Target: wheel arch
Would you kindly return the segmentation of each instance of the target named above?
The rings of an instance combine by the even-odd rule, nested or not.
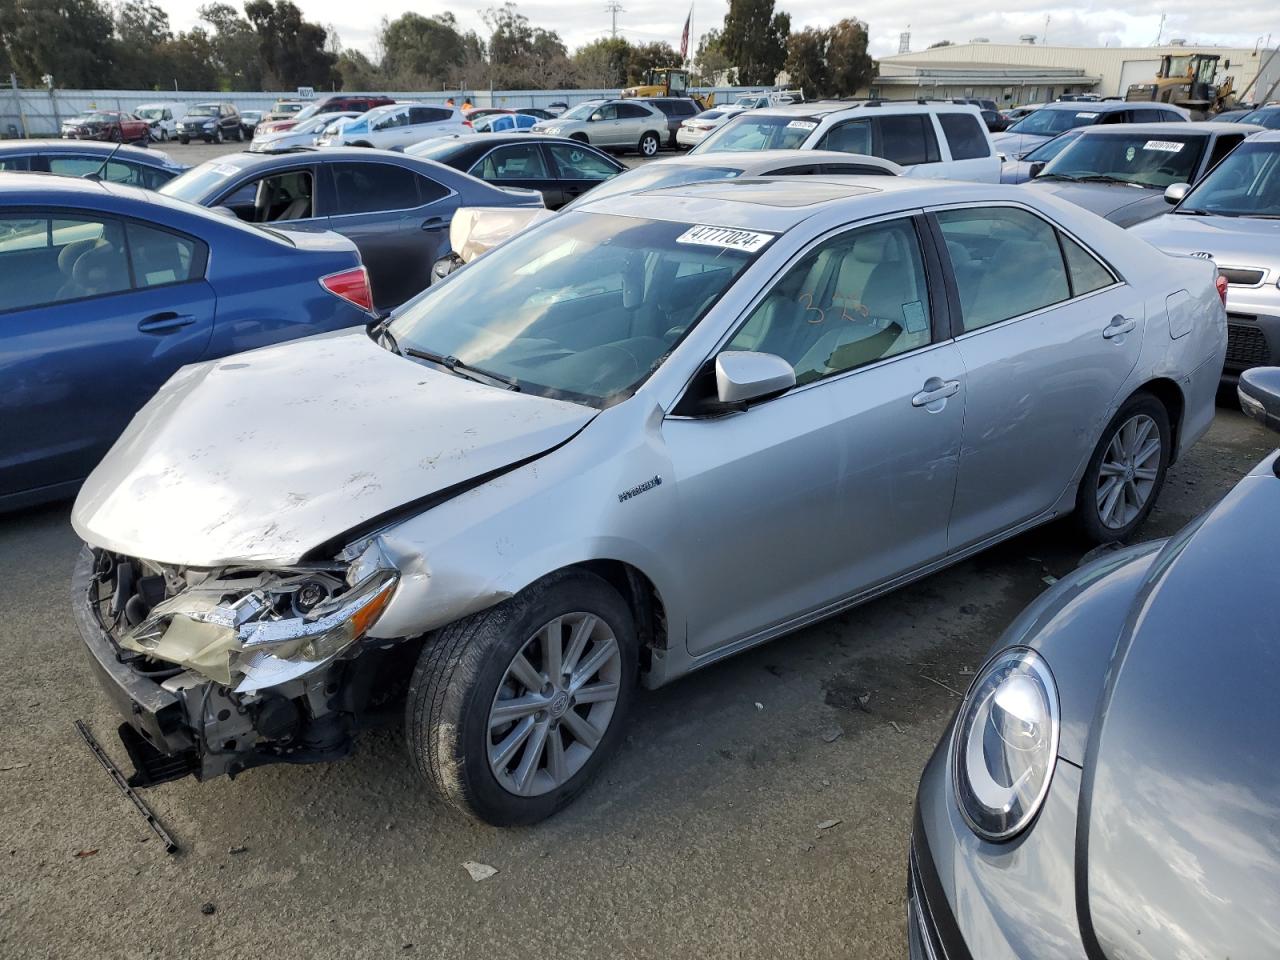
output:
[[[667,650],[669,640],[666,606],[654,582],[640,568],[624,561],[609,559],[594,559],[570,565],[561,570],[583,570],[600,577],[616,589],[630,608],[635,619],[639,641],[641,670],[647,672],[651,666],[654,652]]]
[[[1164,407],[1168,415],[1171,434],[1170,464],[1175,462],[1180,451],[1180,441],[1186,402],[1183,391],[1176,381],[1166,377],[1158,377],[1144,383],[1125,398],[1125,403],[1138,393],[1145,392],[1154,396]]]

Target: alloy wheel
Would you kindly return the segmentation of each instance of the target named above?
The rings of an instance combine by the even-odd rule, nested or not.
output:
[[[500,785],[509,792],[526,798],[551,792],[574,776],[591,757],[607,731],[618,702],[622,672],[620,648],[612,629],[601,617],[579,611],[554,618],[533,634],[511,661],[498,688],[488,718],[487,746],[490,768]]]
[[[1132,522],[1144,508],[1152,493],[1159,473],[1161,453],[1161,435],[1155,421],[1145,414],[1137,414],[1126,421],[1115,431],[1099,465],[1096,501],[1099,518],[1109,529],[1120,529]]]

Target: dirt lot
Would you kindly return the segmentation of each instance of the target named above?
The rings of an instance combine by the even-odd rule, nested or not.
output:
[[[904,957],[904,860],[916,777],[984,650],[1022,605],[1077,563],[1083,547],[1058,525],[1028,535],[894,595],[641,697],[624,750],[569,811],[537,828],[503,831],[463,822],[421,791],[405,765],[398,732],[365,737],[354,757],[334,765],[253,770],[236,781],[171,783],[145,795],[183,847],[180,855],[166,855],[85,748],[71,724],[83,717],[122,764],[113,715],[90,677],[68,610],[67,585],[77,541],[67,522],[67,504],[0,519],[0,803],[6,826],[0,873],[0,957],[461,957],[534,950],[552,957]],[[1213,502],[1274,444],[1268,435],[1233,409],[1221,408],[1212,432],[1174,470],[1146,534],[1167,535]],[[484,882],[472,882],[462,862],[488,863],[500,872]]]

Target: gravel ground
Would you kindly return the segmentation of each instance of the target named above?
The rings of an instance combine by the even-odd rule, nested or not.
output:
[[[77,544],[63,504],[0,519],[0,759],[0,803],[6,826],[0,874],[0,955],[7,958],[148,957],[465,957],[537,950],[555,957],[904,958],[904,873],[912,800],[919,772],[987,646],[1051,576],[1069,572],[1085,549],[1061,524],[1030,533],[908,589],[640,697],[625,745],[603,775],[569,810],[539,827],[506,831],[465,823],[420,789],[407,768],[398,730],[364,737],[355,755],[336,765],[262,768],[231,781],[173,783],[145,794],[183,852],[167,856],[85,748],[71,724],[83,717],[122,766],[114,716],[90,675],[68,611],[67,585]],[[1235,409],[1221,407],[1211,432],[1174,470],[1145,534],[1167,536],[1218,498],[1275,443]],[[498,874],[479,883],[469,879],[464,860],[492,865]]]

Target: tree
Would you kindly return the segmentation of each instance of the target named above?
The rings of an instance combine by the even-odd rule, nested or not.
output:
[[[382,71],[362,51],[349,49],[341,51],[334,68],[340,79],[340,88],[346,91],[369,91],[385,86]]]
[[[828,63],[828,50],[832,32],[826,28],[807,28],[801,31],[790,34],[785,68],[791,85],[800,88],[807,96],[821,96],[829,92],[830,82],[830,71]]]
[[[171,66],[167,61],[168,45],[173,39],[168,16],[164,10],[149,0],[128,0],[116,8],[114,15],[116,46],[114,58],[113,83],[122,87],[134,89],[153,89],[170,81]]]
[[[657,67],[675,67],[681,65],[681,58],[671,45],[665,42],[652,42],[633,46],[628,59],[627,74],[627,85],[641,84],[645,82],[650,69]]]
[[[724,50],[721,31],[713,29],[701,36],[694,59],[694,73],[696,82],[701,85],[715,85],[722,82],[728,85],[736,85],[736,77],[732,62]]]
[[[179,34],[163,46],[163,58],[168,70],[165,86],[175,82],[182,90],[212,90],[221,88],[217,65],[217,56],[214,41],[204,28],[198,26]]]
[[[333,69],[336,58],[326,48],[327,32],[323,26],[304,20],[300,9],[288,0],[250,0],[244,7],[246,17],[257,35],[259,54],[265,67],[265,80],[282,89],[308,86],[325,88],[335,81]]]
[[[620,88],[627,84],[628,68],[632,54],[632,47],[624,38],[602,37],[579,48],[574,54],[572,59],[581,86],[589,88]]]
[[[787,13],[774,13],[774,0],[730,0],[729,9],[724,18],[721,45],[724,52],[736,67],[739,82],[748,86],[773,84],[787,57],[787,40],[790,30],[790,18]]]
[[[533,27],[512,2],[506,2],[500,7],[491,7],[482,12],[482,17],[491,32],[488,48],[489,60],[489,83],[496,88],[517,89],[569,87],[576,86],[576,75],[563,41],[555,32]]]
[[[456,23],[451,14],[435,18],[429,18],[413,12],[408,12],[385,24],[381,33],[383,56],[381,65],[383,74],[394,87],[407,90],[416,86],[434,86],[443,80],[451,67],[462,63],[466,54],[463,39],[456,28]]]
[[[110,83],[113,48],[113,25],[110,13],[101,0],[0,0],[0,41],[14,70],[23,84],[30,86],[42,86],[44,75],[52,75],[55,85],[65,88],[93,88]]]
[[[928,45],[928,49],[950,46],[954,45],[953,41],[947,40],[942,40]]]
[[[868,87],[876,72],[876,63],[868,54],[868,34],[866,24],[856,19],[842,19],[831,28],[827,55],[830,83],[829,93],[838,97],[853,96]]]
[[[234,8],[225,3],[213,3],[199,8],[199,17],[212,29],[212,35],[206,34],[202,40],[192,37],[192,49],[199,48],[202,42],[207,42],[212,56],[211,65],[217,77],[217,86],[229,90],[256,90],[265,87],[263,65],[259,56],[258,37],[249,21],[240,16]]]

